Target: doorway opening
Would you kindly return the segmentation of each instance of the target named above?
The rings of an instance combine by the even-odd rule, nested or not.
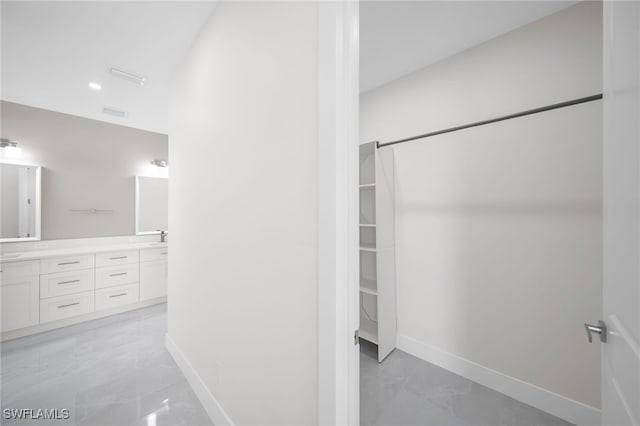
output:
[[[597,424],[600,416],[600,346],[586,339],[583,323],[600,319],[602,306],[602,20],[602,2],[373,2],[360,5],[360,417],[362,425],[451,424],[510,424],[537,425]]]

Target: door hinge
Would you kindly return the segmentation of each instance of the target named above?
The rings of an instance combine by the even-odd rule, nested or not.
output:
[[[354,335],[354,345],[358,345],[360,342],[359,330],[355,330]]]

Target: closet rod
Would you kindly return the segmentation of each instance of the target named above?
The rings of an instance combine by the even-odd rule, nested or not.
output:
[[[492,119],[476,122],[470,124],[453,127],[420,135],[384,143],[376,142],[376,147],[378,148],[430,137],[451,132],[498,122],[515,118],[521,117],[538,113],[570,106],[602,99],[603,96],[602,93],[590,96],[554,104],[524,111]]]

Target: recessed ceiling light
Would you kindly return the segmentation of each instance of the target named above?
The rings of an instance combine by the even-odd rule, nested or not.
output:
[[[112,75],[129,81],[140,85],[144,85],[146,81],[146,77],[119,69],[115,68],[110,68],[110,72]]]
[[[87,85],[93,90],[98,91],[102,89],[102,87],[99,83],[93,82],[91,82]]]

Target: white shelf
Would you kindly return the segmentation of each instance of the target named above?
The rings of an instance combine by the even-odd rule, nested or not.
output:
[[[378,344],[377,329],[377,323],[369,320],[365,318],[361,317],[360,320],[360,325],[359,334],[361,338],[375,344]]]
[[[395,275],[394,226],[394,161],[393,150],[378,150],[375,142],[360,145],[359,196],[359,229],[360,239],[359,246],[360,260],[359,264],[360,280],[359,284],[360,318],[359,334],[362,339],[377,345],[377,359],[381,363],[396,346],[397,330]],[[378,245],[382,250],[377,250]]]
[[[370,294],[373,295],[377,295],[377,283],[375,279],[371,279],[361,278],[360,281],[360,290],[364,293]]]
[[[360,287],[360,292],[374,296],[377,296],[377,291],[373,289],[368,288],[363,286]]]

